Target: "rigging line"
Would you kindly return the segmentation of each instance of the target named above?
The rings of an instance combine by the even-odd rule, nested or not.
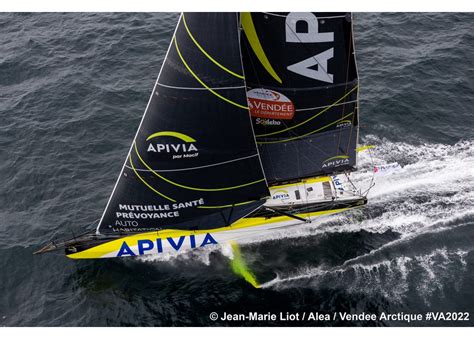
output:
[[[311,139],[302,139],[304,140],[300,140],[305,143],[308,147],[313,149],[317,151],[319,153],[326,156],[330,156],[335,153],[331,152],[333,150],[323,149],[319,147],[317,142],[311,142]],[[319,165],[315,160],[309,157],[304,153],[298,152],[296,145],[293,145],[298,155],[305,159],[308,163],[313,164],[315,164],[314,165],[316,169]],[[290,132],[291,133],[295,135],[297,135],[296,133]],[[288,146],[292,144],[288,144],[287,146]]]
[[[295,109],[295,111],[303,111],[314,110],[324,108],[326,108],[330,106],[329,105],[323,106],[307,108]],[[351,101],[346,101],[342,103],[338,103],[338,104],[331,106],[333,107],[354,103],[358,102],[356,101],[358,100],[349,100]]]
[[[264,178],[251,182],[239,185],[229,187],[217,188],[200,188],[183,185],[166,178],[157,173],[143,160],[138,151],[136,143],[135,143],[134,147],[136,155],[137,155],[141,163],[156,176],[161,179],[175,186],[190,190],[200,191],[213,192],[231,190],[240,188],[252,185],[261,182],[265,181],[265,179]]]
[[[139,175],[134,166],[132,161],[131,154],[129,156],[129,160],[132,168],[136,176],[150,189],[157,194],[165,198],[170,201],[175,202],[177,201],[165,195],[158,191],[149,184]]]
[[[158,83],[159,86],[174,89],[193,90],[209,90],[206,88],[188,87],[176,86],[168,85],[160,83]],[[217,87],[213,87],[210,89],[215,90],[220,90],[237,89],[241,89],[246,87],[242,85],[243,86],[237,86]]]
[[[284,89],[286,91],[291,91],[293,92],[304,91],[325,90],[338,88],[343,86],[346,88],[351,85],[356,85],[359,81],[357,79],[347,82],[341,82],[333,84],[328,83],[322,86],[300,87],[283,87],[279,86],[277,87],[266,84],[264,85],[266,89],[276,90],[276,91]],[[247,81],[247,87],[261,87],[262,85],[258,80],[255,84],[249,81]]]
[[[261,171],[262,175],[265,180],[265,184],[267,188],[268,193],[268,183],[264,169],[256,139],[255,134],[255,128],[254,128],[250,110],[247,111],[248,121],[249,125],[251,129],[253,140],[253,145],[257,153]],[[240,17],[239,13],[235,13],[237,21],[237,37],[239,53],[240,64],[244,77],[243,82],[246,87],[245,71],[243,63],[242,48],[241,43],[240,45],[241,38],[240,21]],[[247,103],[248,101],[248,97],[246,89],[244,92]]]
[[[343,117],[328,124],[318,129],[308,133],[291,138],[283,140],[272,141],[264,142],[256,142],[259,144],[270,144],[287,142],[289,141],[298,139],[316,133],[329,127],[352,115],[353,115],[354,112],[352,112]]]
[[[226,98],[213,90],[202,81],[193,71],[186,62],[183,57],[179,49],[179,47],[177,41],[176,36],[174,36],[173,39],[175,47],[180,58],[184,65],[187,69],[198,82],[209,91],[216,96],[225,101],[233,105],[243,109],[248,110],[248,107],[239,104]]]
[[[315,149],[316,150],[320,153],[326,155],[324,156],[329,156],[334,153],[331,152],[328,152],[328,150],[325,150],[320,147],[317,146],[317,143],[311,142],[309,141],[311,140],[304,139],[303,141],[311,148]],[[315,163],[317,162],[313,159],[311,159],[303,152],[302,156],[306,158],[309,163],[317,164]],[[319,166],[318,164],[317,166]]]
[[[166,60],[167,60],[169,53],[171,49],[173,37],[175,37],[179,24],[182,15],[179,16],[178,22],[174,30],[171,40],[169,44],[159,72],[154,85],[144,112],[143,114],[137,130],[133,139],[135,141],[147,114],[150,105],[155,93],[156,88],[156,84],[159,80]],[[129,155],[131,154],[133,141],[129,149],[123,165],[108,200],[104,210],[102,214],[96,230],[96,234],[100,234],[100,227],[107,211],[108,211],[109,206],[124,171],[127,161]]]
[[[183,13],[182,17],[184,26],[189,36],[194,43],[203,54],[211,61],[216,65],[228,73],[240,79],[244,79],[244,76],[243,76],[232,71],[221,64],[209,55],[203,48],[196,40],[190,31],[185,19],[185,14]]]
[[[302,45],[303,48],[306,49],[307,52],[310,52],[309,48],[306,47],[304,42],[302,42],[297,33],[291,28],[289,24],[288,25],[285,19],[285,25],[288,29],[292,31],[292,32],[297,38]],[[318,66],[318,70],[321,69],[327,74],[330,74],[320,63],[317,59],[316,57],[318,55],[314,55],[316,56],[311,57],[317,64]],[[319,27],[318,30],[319,32]],[[332,48],[334,48],[333,46]]]
[[[196,207],[198,208],[211,209],[215,209],[232,207],[239,206],[256,202],[261,200],[250,200],[252,201],[248,201],[237,203],[225,205],[215,206],[208,206],[202,205]]]
[[[317,19],[329,19],[344,18],[347,16],[345,15],[340,15],[338,16],[328,16],[322,17],[324,16],[318,17],[317,15]],[[286,18],[287,16],[288,15],[284,15],[270,12],[262,12],[265,14],[277,17],[281,17]]]
[[[353,36],[352,31],[352,25],[351,27],[349,37],[349,41],[347,51],[348,51],[347,55],[346,72],[346,83],[345,92],[347,89],[347,82],[349,74],[350,62],[351,59],[352,41]],[[356,107],[354,110],[355,114],[352,117],[350,132],[349,138],[348,139],[348,143],[345,154],[347,155],[349,151],[350,139],[352,135],[353,126],[353,122],[354,118],[357,113]],[[338,144],[337,149],[337,153],[339,153],[341,142],[343,130],[342,128],[339,132]],[[341,116],[343,116],[345,112],[345,106],[342,106]]]
[[[346,156],[349,152],[349,148],[353,132],[354,126],[354,121],[356,117],[359,113],[359,107],[358,103],[357,103],[354,110],[355,114],[352,116],[350,133],[349,136],[346,151]],[[357,147],[357,143],[358,133],[356,136],[356,142],[355,147]],[[359,88],[357,91],[357,97],[359,100]],[[357,153],[356,156],[357,158]]]
[[[327,152],[327,150],[325,150],[317,146],[317,143],[310,142],[310,140],[305,139],[301,140],[306,143],[306,145],[316,150],[320,153],[329,156],[333,153],[331,152]],[[300,155],[303,159],[304,157],[308,163],[316,164],[317,163],[313,160],[315,159],[311,159],[303,152],[304,153],[299,152],[296,146],[297,145],[293,145],[295,154],[299,157]],[[293,131],[288,132],[296,137],[299,135]],[[285,126],[287,125],[282,121]],[[298,165],[300,164],[298,161]],[[316,167],[319,165],[315,165]]]
[[[312,120],[327,111],[334,106],[339,103],[355,90],[358,86],[359,85],[357,85],[335,102],[319,112],[313,116],[302,122],[291,127],[281,130],[264,134],[256,135],[257,139],[259,137],[263,137],[277,134],[291,130],[300,126]]]
[[[252,158],[258,156],[258,154],[254,154],[254,155],[238,158],[230,160],[212,164],[200,166],[186,168],[178,169],[167,169],[169,170],[152,169],[151,171],[159,172],[174,172],[192,170],[201,169],[210,167],[217,166],[230,163],[247,159]],[[147,169],[135,169],[138,171],[151,172]],[[126,166],[127,168],[131,168],[130,166]]]

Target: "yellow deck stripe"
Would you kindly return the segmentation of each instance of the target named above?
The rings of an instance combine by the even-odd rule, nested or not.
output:
[[[330,177],[326,176],[322,176],[324,177],[319,177],[307,179],[297,182],[291,184],[287,184],[274,186],[269,187],[269,189],[273,190],[274,189],[279,189],[281,188],[295,186],[301,184],[309,184],[319,182],[327,182],[331,180]]]
[[[205,88],[210,92],[219,98],[235,106],[243,109],[248,110],[248,107],[246,106],[241,105],[233,101],[226,98],[215,91],[213,90],[202,81],[193,71],[186,62],[181,53],[177,42],[176,35],[173,39],[175,46],[175,47],[180,58],[184,65],[194,78]]]
[[[248,40],[253,51],[262,65],[266,70],[275,80],[281,84],[282,82],[281,78],[277,74],[271,65],[262,47],[255,29],[250,12],[241,12],[241,23],[245,34]]]
[[[271,144],[287,142],[293,140],[299,139],[304,137],[318,132],[325,129],[326,128],[337,123],[346,118],[349,116],[351,116],[354,112],[351,113],[337,120],[318,129],[308,133],[298,136],[283,140],[274,141],[262,142],[257,142],[257,144]]]
[[[248,186],[261,182],[265,181],[265,178],[261,179],[251,182],[243,184],[230,187],[218,188],[200,188],[183,185],[166,178],[156,172],[143,160],[138,151],[136,143],[134,143],[134,148],[137,156],[142,164],[156,176],[161,179],[175,186],[190,190],[201,191],[213,192],[214,191],[223,191],[235,189],[243,187]]]
[[[190,31],[188,27],[186,22],[184,12],[182,16],[184,26],[189,36],[194,43],[203,54],[211,61],[216,65],[228,73],[240,79],[244,79],[244,76],[236,73],[227,68],[221,64],[209,55],[196,40]]]
[[[332,104],[306,120],[298,124],[285,129],[269,133],[256,135],[257,139],[259,137],[263,137],[277,134],[291,130],[305,124],[310,121],[329,110],[331,108],[338,104],[338,103],[344,99],[358,87],[358,85],[357,85],[353,88],[343,96],[336,101]]]

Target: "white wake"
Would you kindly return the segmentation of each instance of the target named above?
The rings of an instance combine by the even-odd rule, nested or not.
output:
[[[402,169],[390,175],[377,177],[376,184],[368,194],[369,204],[361,210],[323,217],[314,223],[271,231],[266,234],[247,240],[246,244],[291,238],[302,238],[316,234],[358,232],[362,230],[373,233],[396,232],[401,235],[398,239],[361,257],[368,257],[388,247],[412,240],[423,234],[434,233],[462,225],[464,220],[472,219],[474,211],[474,141],[463,141],[454,145],[430,144],[411,145],[403,142],[391,142],[369,135],[364,142],[376,146],[370,151],[364,151],[359,154],[359,171],[353,175],[352,180],[360,187],[368,187],[372,178],[373,166],[394,162],[401,164]],[[419,286],[421,293],[432,293],[446,274],[450,273],[448,266],[463,268],[468,251],[448,249],[441,247],[430,252],[411,256],[402,254],[392,259],[368,264],[361,263],[360,258],[353,259],[336,268],[310,267],[295,269],[289,268],[288,273],[280,272],[277,278],[263,285],[263,287],[280,289],[301,284],[319,286],[339,284],[350,290],[373,292],[376,290],[387,297],[398,299],[400,295],[406,294],[408,287],[407,281],[411,270],[416,268],[426,276],[425,286]],[[182,254],[164,256],[160,255],[142,257],[138,260],[151,261],[172,261],[176,258],[210,264],[210,254],[220,248],[209,247]]]

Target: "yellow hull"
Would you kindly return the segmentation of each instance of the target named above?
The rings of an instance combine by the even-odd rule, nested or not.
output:
[[[225,227],[208,230],[198,230],[194,231],[184,230],[164,230],[156,232],[150,232],[133,235],[106,242],[79,252],[66,255],[72,259],[91,259],[132,256],[169,253],[183,252],[191,250],[195,248],[226,243],[230,241],[237,241],[254,237],[263,232],[273,229],[303,224],[302,222],[286,216],[279,216],[270,218],[256,217],[244,218],[229,226]],[[300,214],[297,214],[298,217],[305,218],[313,221],[316,217],[338,213],[355,207],[344,208]]]

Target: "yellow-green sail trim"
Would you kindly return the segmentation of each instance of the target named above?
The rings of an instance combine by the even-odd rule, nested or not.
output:
[[[213,192],[231,190],[240,188],[258,183],[265,181],[264,178],[251,182],[239,185],[229,187],[217,188],[201,188],[184,185],[178,183],[166,178],[155,171],[143,160],[138,151],[136,143],[134,143],[135,152],[138,158],[143,165],[156,176],[161,179],[172,185],[182,188],[190,190],[200,191]]]
[[[144,180],[139,174],[137,170],[135,168],[132,161],[131,154],[129,156],[129,160],[131,167],[135,174],[142,182],[144,184],[151,190],[155,193],[165,198],[170,201],[175,202],[177,201],[173,199],[158,191]]]
[[[194,72],[187,63],[182,55],[177,42],[176,35],[173,39],[176,50],[182,62],[186,68],[197,81],[205,88],[214,95],[223,100],[233,105],[242,109],[248,110],[248,107],[237,103],[221,95],[205,84]]]
[[[339,122],[352,115],[353,115],[354,112],[352,112],[335,121],[320,128],[305,134],[297,136],[283,140],[272,141],[262,142],[257,142],[257,144],[269,144],[282,143],[302,138],[312,134],[316,133],[325,129]]]
[[[285,132],[296,128],[314,119],[327,111],[339,103],[343,100],[357,88],[358,88],[358,85],[357,85],[349,91],[343,96],[333,103],[311,117],[300,123],[282,130],[279,130],[274,132],[263,134],[256,135],[257,138],[274,135],[277,134]],[[339,121],[344,119],[340,119]]]
[[[188,143],[191,142],[195,142],[197,141],[193,138],[189,136],[182,133],[170,131],[162,131],[153,134],[147,137],[146,141],[148,141],[153,138],[161,136],[168,136],[175,137],[182,140],[183,141]]]
[[[282,82],[281,78],[277,74],[271,65],[263,49],[258,37],[250,12],[241,12],[241,21],[242,27],[247,38],[253,51],[262,65],[265,69],[275,80],[281,84]]]
[[[204,49],[196,40],[192,34],[188,26],[187,25],[185,18],[185,14],[183,13],[182,17],[184,26],[189,36],[194,43],[203,54],[212,62],[220,68],[226,72],[240,79],[244,79],[244,76],[236,73],[227,68],[221,64],[209,55]]]

